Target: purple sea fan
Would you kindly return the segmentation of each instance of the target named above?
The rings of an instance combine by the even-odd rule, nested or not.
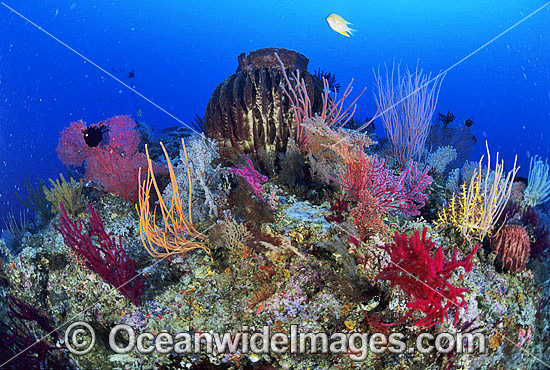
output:
[[[414,216],[420,214],[419,209],[423,208],[429,195],[429,192],[423,193],[426,188],[432,183],[433,179],[427,174],[429,169],[427,166],[424,171],[419,171],[417,162],[411,160],[409,163],[408,169],[401,174],[399,182],[403,184],[405,201],[400,208],[401,213],[406,216]]]
[[[86,267],[93,271],[118,290],[137,307],[144,292],[144,282],[135,272],[135,261],[130,258],[123,249],[120,236],[117,244],[115,237],[106,233],[98,213],[88,203],[88,210],[90,214],[90,221],[86,228],[87,233],[83,233],[83,224],[80,218],[76,224],[68,218],[62,203],[60,203],[60,226],[54,226],[56,230],[62,234],[66,245],[70,247],[73,251],[84,258]],[[97,246],[93,240],[97,240]]]

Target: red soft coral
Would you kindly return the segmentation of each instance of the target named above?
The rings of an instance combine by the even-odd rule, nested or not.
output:
[[[409,310],[406,315],[396,322],[384,325],[393,326],[407,319],[416,311],[420,311],[425,315],[414,323],[419,327],[428,327],[448,321],[448,310],[454,306],[455,312],[454,325],[459,321],[459,309],[467,305],[463,295],[468,289],[453,286],[448,280],[458,267],[463,267],[467,272],[471,271],[473,265],[471,260],[478,248],[477,244],[469,255],[458,261],[456,248],[451,261],[446,261],[441,246],[435,251],[433,258],[430,253],[435,245],[431,238],[426,240],[427,229],[423,228],[422,237],[417,230],[409,239],[406,234],[395,233],[395,243],[387,244],[382,247],[388,254],[391,260],[390,264],[375,278],[379,280],[389,280],[392,286],[399,285],[403,291],[410,299],[408,306]]]
[[[246,180],[253,192],[259,200],[265,201],[264,195],[265,191],[261,185],[269,179],[260,173],[255,169],[251,160],[247,156],[243,155],[241,156],[247,161],[247,166],[237,165],[229,169],[229,172],[237,175],[241,177]]]

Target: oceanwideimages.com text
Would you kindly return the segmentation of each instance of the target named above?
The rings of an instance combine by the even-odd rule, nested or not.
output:
[[[403,334],[398,332],[389,334],[377,333],[321,333],[301,332],[298,325],[291,325],[289,333],[273,332],[269,326],[264,326],[260,331],[244,326],[241,331],[236,333],[198,332],[181,332],[177,333],[163,332],[154,334],[146,332],[138,332],[128,325],[120,323],[111,329],[108,340],[111,350],[118,354],[126,354],[136,352],[143,354],[158,353],[163,354],[174,353],[178,354],[205,353],[229,353],[282,354],[286,353],[297,354],[348,354],[353,361],[364,361],[369,353],[380,354],[386,352],[398,354],[409,352],[430,353],[486,353],[486,337],[481,333],[440,333],[436,335],[429,333],[421,333],[412,341]],[[73,353],[82,354],[89,352],[95,343],[95,334],[88,324],[80,322],[71,325],[65,336],[67,346]],[[407,345],[410,341],[413,345]]]

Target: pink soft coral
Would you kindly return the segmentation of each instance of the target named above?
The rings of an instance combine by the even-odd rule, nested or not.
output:
[[[237,165],[229,170],[230,173],[234,173],[239,176],[245,179],[250,186],[253,192],[260,200],[265,201],[264,195],[265,191],[261,185],[269,179],[254,169],[252,161],[245,155],[242,156],[246,161],[248,166],[246,167],[242,165]]]
[[[337,183],[340,184],[351,200],[360,203],[366,196],[371,196],[377,199],[382,211],[394,213],[398,211],[407,216],[420,215],[419,209],[424,206],[429,194],[424,192],[433,179],[427,174],[428,168],[419,172],[417,163],[411,161],[407,169],[399,176],[395,176],[387,164],[385,159],[378,160],[377,156],[370,158],[361,154],[358,161],[347,164]]]

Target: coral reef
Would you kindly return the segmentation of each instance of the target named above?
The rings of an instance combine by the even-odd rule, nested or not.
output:
[[[549,238],[543,181],[531,180],[526,188],[516,181],[517,163],[505,170],[503,162],[466,162],[462,169],[456,168],[475,141],[467,125],[456,132],[452,113],[441,115],[427,139],[422,127],[401,143],[409,148],[391,148],[376,144],[371,133],[363,132],[372,121],[353,121],[358,96],[348,105],[352,82],[338,99],[332,74],[309,75],[305,56],[282,49],[264,49],[239,57],[239,71],[215,89],[203,125],[208,136],[179,127],[167,129],[159,145],[151,127],[122,115],[91,125],[78,120],[62,131],[57,151],[61,161],[70,167],[85,167],[85,187],[80,178],[72,182],[81,195],[73,208],[71,196],[45,198],[54,191],[28,186],[26,204],[37,212],[40,223],[17,222],[18,241],[14,249],[6,238],[0,240],[0,368],[47,369],[361,369],[541,369],[549,360],[550,299]],[[137,335],[148,333],[158,340],[168,332],[200,345],[182,352],[158,350],[149,337],[141,336],[156,354],[140,352],[114,353],[108,333],[119,324],[129,325]],[[267,331],[280,337],[298,332],[307,340],[300,354],[283,345],[281,351],[257,351],[234,344],[237,338],[259,337]],[[68,326],[75,321],[87,322],[96,334],[96,342],[88,354],[76,355],[69,350],[65,336],[77,335],[85,344],[93,340],[89,334],[69,332]],[[457,348],[436,352],[418,350],[417,344],[433,345],[432,339],[441,335],[449,345],[456,334],[475,336],[460,342],[466,351]],[[402,351],[376,340],[382,335],[403,334]],[[324,333],[332,338],[349,339],[348,343],[332,342],[332,352],[322,351]],[[545,173],[545,162],[533,159],[531,173]],[[133,337],[119,333],[112,341],[123,346]],[[87,197],[89,222],[81,214],[84,193]],[[425,92],[430,106],[440,84]],[[48,208],[58,207],[59,218],[49,221]],[[407,73],[410,84],[421,83],[421,76]],[[57,187],[71,187],[62,177]],[[200,119],[194,129],[202,130]]]

